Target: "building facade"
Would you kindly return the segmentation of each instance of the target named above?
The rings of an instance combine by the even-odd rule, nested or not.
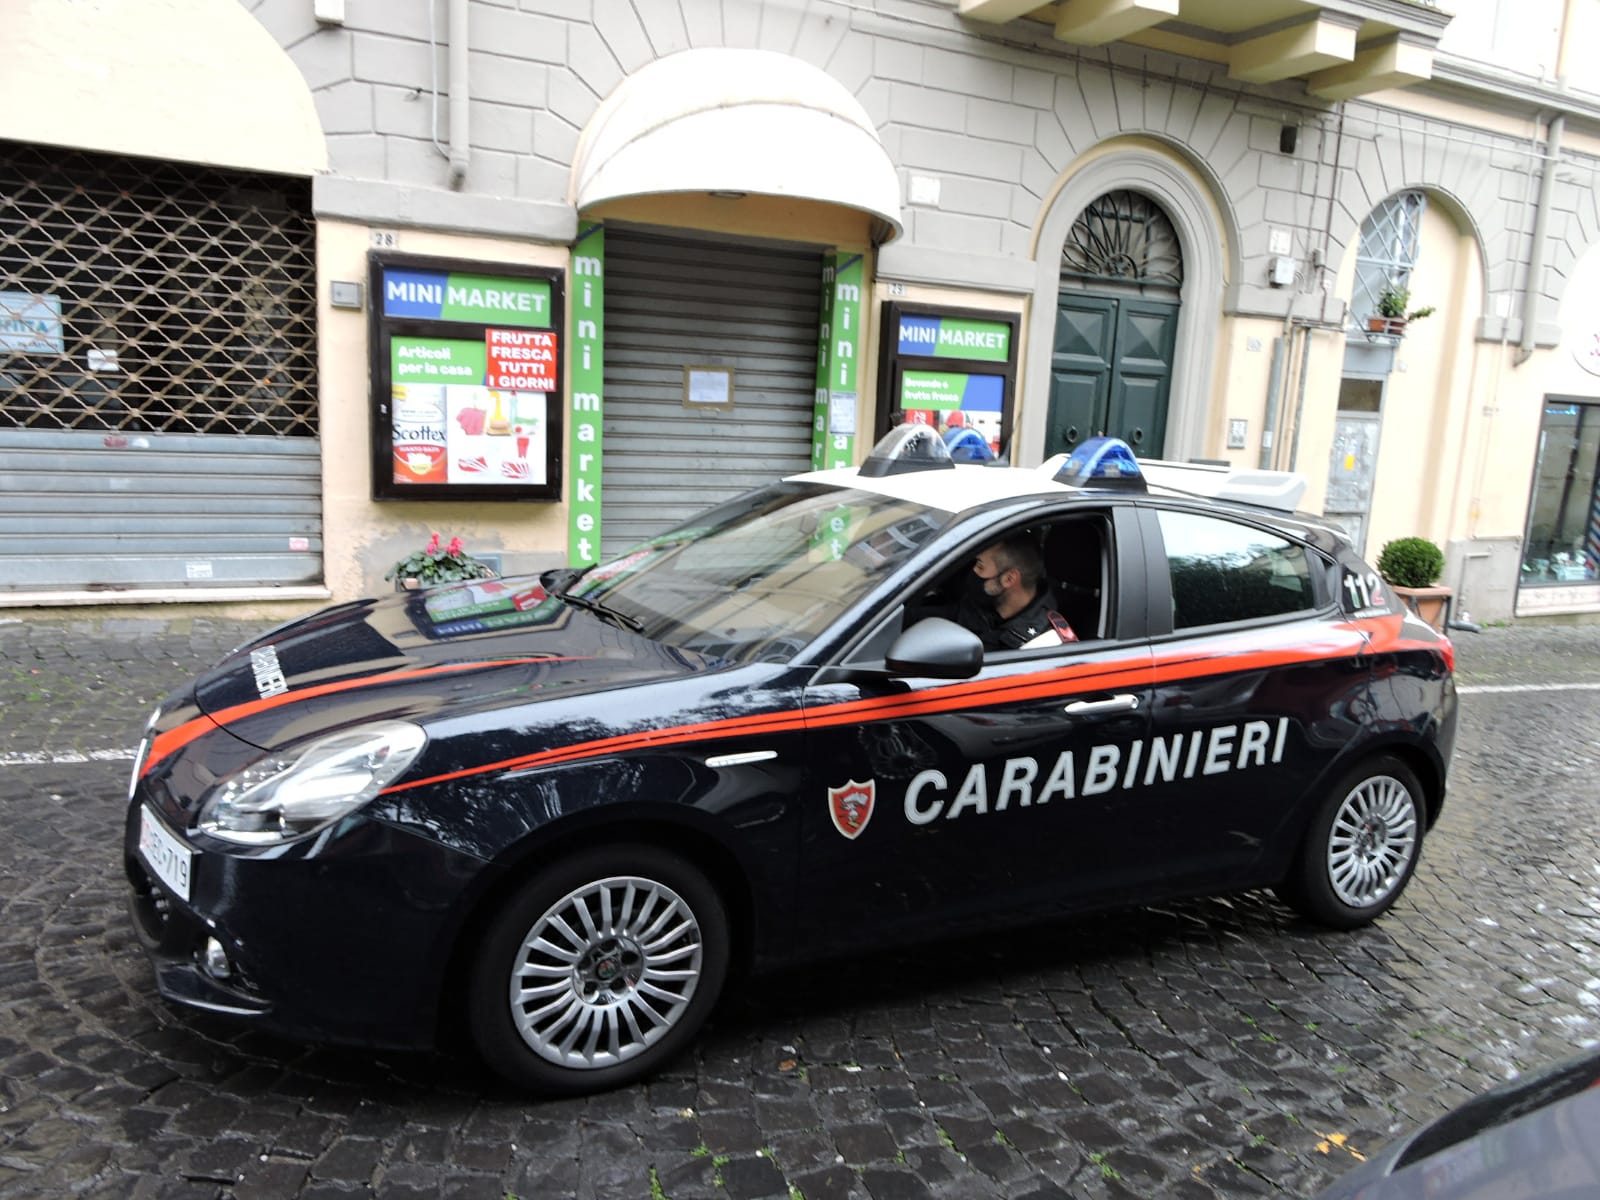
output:
[[[372,593],[390,564],[440,530],[513,571],[615,556],[721,498],[813,464],[855,461],[894,420],[932,422],[961,453],[1033,464],[1101,431],[1127,438],[1142,455],[1301,470],[1311,481],[1305,505],[1341,521],[1371,558],[1392,538],[1421,534],[1446,548],[1446,583],[1475,620],[1600,611],[1600,222],[1600,69],[1575,52],[1600,34],[1595,0],[1477,0],[1458,14],[1411,0],[719,0],[19,0],[0,17],[14,51],[0,97],[0,509],[11,517],[0,606],[190,601],[309,604]]]

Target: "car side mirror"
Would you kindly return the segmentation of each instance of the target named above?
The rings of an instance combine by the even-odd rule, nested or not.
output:
[[[919,621],[901,633],[890,646],[885,656],[885,665],[892,675],[952,679],[972,678],[980,670],[983,659],[983,646],[977,635],[955,622],[939,617],[929,617]]]

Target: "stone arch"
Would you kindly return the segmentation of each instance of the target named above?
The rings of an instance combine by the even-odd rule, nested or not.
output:
[[[1387,191],[1369,195],[1363,190],[1359,203],[1367,205],[1358,212],[1344,206],[1331,239],[1333,256],[1330,261],[1337,266],[1337,294],[1354,308],[1358,303],[1354,280],[1363,224],[1388,200],[1405,192],[1421,192],[1430,210],[1443,215],[1459,237],[1471,242],[1473,272],[1478,282],[1482,302],[1480,311],[1471,315],[1479,337],[1499,337],[1505,326],[1502,319],[1489,317],[1496,309],[1496,295],[1504,297],[1505,313],[1518,320],[1521,289],[1512,285],[1522,277],[1517,268],[1526,266],[1527,234],[1507,230],[1499,237],[1513,239],[1497,258],[1492,258],[1477,212],[1456,192],[1434,183],[1402,183]],[[1497,272],[1502,286],[1494,288]],[[1430,268],[1437,264],[1423,263],[1422,268]],[[1359,318],[1362,314],[1353,311],[1350,316]]]
[[[1214,360],[1216,323],[1228,280],[1239,278],[1239,233],[1230,209],[1219,202],[1223,192],[1214,178],[1163,140],[1138,136],[1107,140],[1083,156],[1058,179],[1035,227],[1033,254],[1036,269],[1025,376],[1032,381],[1049,381],[1062,249],[1077,214],[1104,193],[1124,188],[1144,193],[1161,206],[1176,229],[1185,265],[1165,453],[1176,459],[1202,455]],[[1040,461],[1045,443],[1048,388],[1034,382],[1019,434],[1019,462]]]
[[[1529,255],[1528,224],[1532,217],[1521,213],[1524,196],[1531,207],[1537,190],[1514,189],[1514,195],[1502,195],[1507,173],[1493,163],[1489,155],[1492,146],[1472,147],[1444,140],[1425,129],[1418,134],[1420,148],[1401,159],[1402,136],[1361,143],[1362,151],[1340,169],[1335,203],[1329,230],[1329,261],[1336,263],[1354,256],[1361,226],[1369,214],[1389,197],[1408,190],[1426,193],[1429,205],[1445,213],[1464,236],[1471,236],[1477,247],[1484,306],[1479,332],[1498,336],[1500,322],[1487,320],[1500,303],[1511,313],[1517,310],[1523,271]],[[1416,166],[1421,164],[1426,172],[1419,177]]]

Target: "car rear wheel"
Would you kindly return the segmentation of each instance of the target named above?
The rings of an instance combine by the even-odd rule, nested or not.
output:
[[[488,1065],[517,1085],[552,1094],[577,1094],[615,1087],[653,1072],[682,1050],[704,1022],[725,981],[728,959],[728,922],[720,895],[699,871],[681,857],[653,846],[606,847],[579,853],[530,879],[490,922],[472,969],[468,1002],[472,1037]]]
[[[1282,900],[1304,916],[1334,928],[1351,929],[1368,923],[1390,908],[1406,886],[1418,862],[1423,834],[1422,788],[1414,772],[1396,756],[1384,754],[1370,759],[1348,773],[1333,787],[1314,818],[1289,876],[1276,890]]]

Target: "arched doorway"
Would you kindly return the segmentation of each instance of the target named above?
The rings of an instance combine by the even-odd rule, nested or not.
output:
[[[1080,212],[1068,232],[1062,251],[1050,369],[1050,393],[1044,455],[1068,451],[1085,439],[1102,433],[1124,439],[1141,455],[1160,456],[1164,450],[1183,282],[1183,257],[1177,232],[1163,208],[1146,194],[1130,189],[1117,189],[1102,194]]]

